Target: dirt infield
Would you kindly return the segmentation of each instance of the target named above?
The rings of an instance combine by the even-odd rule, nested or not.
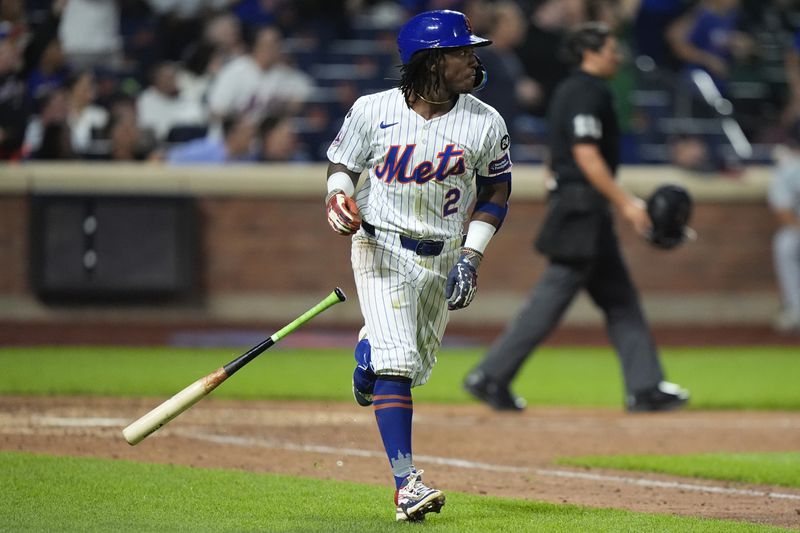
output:
[[[415,463],[426,470],[426,482],[446,490],[638,511],[731,519],[800,529],[800,490],[616,471],[564,467],[554,464],[555,457],[595,454],[784,451],[800,448],[800,412],[687,412],[633,415],[610,409],[529,408],[524,414],[497,414],[481,406],[448,406],[421,404],[415,408]],[[390,475],[370,409],[363,409],[349,403],[238,401],[207,399],[134,448],[122,439],[120,428],[158,404],[156,399],[0,396],[0,449],[237,469],[380,484],[387,486],[387,516],[392,516]],[[452,504],[442,512],[459,513]]]

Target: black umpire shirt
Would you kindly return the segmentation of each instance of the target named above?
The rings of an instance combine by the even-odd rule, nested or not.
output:
[[[611,92],[605,80],[587,73],[581,70],[577,70],[559,85],[553,97],[548,118],[550,127],[551,168],[559,186],[578,183],[588,183],[576,163],[572,153],[572,148],[574,144],[587,142],[597,144],[603,158],[614,175],[619,161],[619,129]]]
[[[597,257],[601,247],[600,242],[607,237],[613,238],[612,219],[607,200],[587,179],[579,168],[572,154],[573,145],[580,143],[592,143],[597,145],[612,174],[616,171],[619,159],[619,131],[611,93],[606,83],[603,79],[578,70],[560,84],[555,93],[551,104],[549,116],[551,152],[551,167],[558,187],[550,193],[548,200],[548,212],[535,243],[537,249],[552,260],[564,262],[582,262]]]

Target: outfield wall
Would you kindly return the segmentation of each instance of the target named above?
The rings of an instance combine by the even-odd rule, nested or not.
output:
[[[320,324],[357,324],[360,320],[349,261],[349,239],[333,234],[326,224],[323,206],[325,165],[258,165],[186,167],[179,168],[148,164],[114,164],[68,163],[11,165],[0,166],[0,323],[114,320],[217,323],[256,322],[279,323],[295,316],[337,286],[342,287],[354,303],[337,307],[318,319]],[[31,292],[29,234],[30,197],[37,194],[188,196],[196,199],[201,218],[199,285],[190,298],[148,305],[128,304],[44,304]],[[667,167],[625,167],[620,170],[621,183],[643,198],[662,182],[684,184],[697,201],[692,223],[699,236],[698,241],[672,251],[655,250],[638,239],[627,227],[619,227],[624,249],[651,321],[656,325],[743,324],[768,324],[779,305],[770,250],[774,222],[764,200],[770,169],[754,166],[735,178],[696,176]],[[533,252],[531,242],[544,213],[544,175],[541,166],[515,166],[511,212],[501,232],[493,239],[481,269],[478,297],[470,308],[452,314],[451,325],[500,326],[514,314],[544,267],[544,259]],[[571,325],[599,325],[600,316],[583,296],[566,317]]]

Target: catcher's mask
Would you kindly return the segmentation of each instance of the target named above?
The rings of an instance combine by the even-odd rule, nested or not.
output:
[[[414,54],[418,51],[437,48],[454,48],[466,46],[480,47],[490,45],[492,41],[473,34],[469,19],[461,12],[446,10],[438,10],[420,13],[404,24],[398,33],[397,42],[401,60],[404,65],[408,64]],[[478,65],[475,79],[474,90],[479,90],[486,86],[488,79],[487,71],[478,58]]]
[[[696,232],[687,226],[692,210],[692,199],[685,188],[675,185],[664,185],[655,190],[647,202],[647,210],[652,222],[652,229],[647,236],[648,242],[657,248],[670,249],[675,247],[687,240],[692,240],[696,239]]]

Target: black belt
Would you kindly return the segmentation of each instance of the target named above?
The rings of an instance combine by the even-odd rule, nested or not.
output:
[[[421,240],[414,239],[400,234],[400,241],[403,248],[413,251],[418,255],[423,256],[436,256],[440,255],[444,247],[444,241],[428,240],[427,239]],[[376,228],[365,220],[360,224],[366,233],[374,237],[376,233]]]

